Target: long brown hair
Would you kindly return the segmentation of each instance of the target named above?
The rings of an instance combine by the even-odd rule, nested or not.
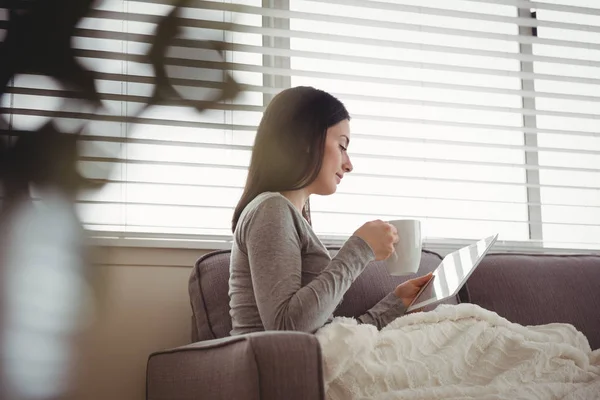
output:
[[[275,96],[266,109],[259,125],[254,144],[247,178],[243,193],[235,210],[232,223],[233,232],[243,210],[255,197],[264,192],[278,192],[302,189],[311,184],[317,178],[322,165],[327,129],[350,117],[343,103],[329,93],[310,87],[303,87],[286,89]],[[303,216],[310,222],[308,206],[304,206]]]

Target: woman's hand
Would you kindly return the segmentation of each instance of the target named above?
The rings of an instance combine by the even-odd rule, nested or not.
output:
[[[394,291],[394,294],[401,299],[405,306],[408,307],[412,302],[423,286],[433,277],[432,273],[427,274],[427,275],[412,279],[402,283],[403,284],[398,285]]]
[[[370,246],[374,253],[376,261],[378,261],[387,259],[394,251],[394,245],[399,240],[396,228],[392,225],[386,222],[379,220],[375,220],[366,223],[355,232],[354,234],[362,239]]]

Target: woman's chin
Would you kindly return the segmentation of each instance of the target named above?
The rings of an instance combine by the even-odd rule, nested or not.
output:
[[[323,187],[319,188],[319,190],[312,193],[319,195],[324,196],[325,196],[334,194],[337,190],[337,185],[325,186],[325,185]]]
[[[324,195],[330,195],[334,194],[337,190],[337,185],[334,185],[330,187],[325,191],[326,192],[322,194]]]

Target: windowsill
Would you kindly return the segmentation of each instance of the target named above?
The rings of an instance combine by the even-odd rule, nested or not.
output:
[[[97,237],[91,236],[88,242],[91,246],[104,247],[117,247],[163,249],[200,250],[207,251],[231,249],[232,243],[231,237],[223,236],[214,236],[202,239],[187,237],[174,237],[170,238],[158,237]],[[521,242],[499,241],[493,247],[492,252],[521,253],[550,254],[599,254],[600,250],[550,247],[536,246],[530,243]],[[475,240],[428,239],[423,241],[423,248],[445,255],[464,246],[474,243]],[[329,238],[325,237],[321,239],[326,246],[338,247],[344,244],[344,238]]]

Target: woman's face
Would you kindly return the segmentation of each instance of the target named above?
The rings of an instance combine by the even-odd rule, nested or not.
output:
[[[335,193],[337,186],[341,181],[345,173],[351,172],[353,168],[352,164],[348,155],[347,150],[350,140],[350,128],[348,120],[344,120],[328,129],[325,145],[322,166],[317,178],[309,187],[310,194],[327,195]]]

